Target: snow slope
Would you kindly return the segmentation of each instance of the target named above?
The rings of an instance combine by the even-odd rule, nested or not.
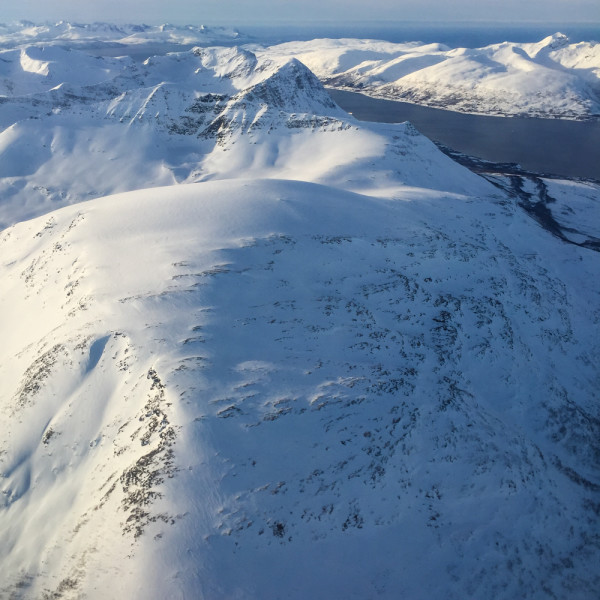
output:
[[[408,203],[369,197],[310,183],[278,180],[233,180],[132,192],[69,207],[5,230],[1,236],[0,321],[3,339],[0,375],[2,406],[0,545],[4,595],[18,597],[246,598],[485,597],[594,597],[598,589],[598,371],[596,253],[561,242],[501,198],[422,197]]]
[[[90,86],[99,84],[112,79],[129,66],[129,61],[110,59],[94,59],[85,54],[62,47],[49,46],[45,47],[29,46],[24,48],[0,51],[0,97],[11,98],[47,92],[68,82],[76,82],[80,86]]]
[[[68,204],[121,191],[226,177],[266,177],[303,179],[363,192],[367,191],[402,196],[410,185],[460,193],[482,185],[481,181],[440,154],[431,143],[408,125],[389,126],[360,124],[336,106],[315,76],[296,59],[260,56],[239,48],[206,48],[154,57],[140,64],[124,59],[97,59],[75,50],[29,48],[5,53],[11,58],[10,94],[3,99],[0,126],[0,225],[5,226]],[[23,69],[19,56],[48,56],[48,66],[36,73]]]
[[[423,45],[417,42],[398,44],[368,40],[345,39],[335,40],[322,39],[305,42],[292,42],[269,48],[267,52],[299,58],[327,85],[343,89],[359,91],[368,95],[470,113],[498,115],[577,119],[598,118],[600,114],[600,44],[594,41],[571,44],[564,35],[557,33],[537,43],[520,43],[506,42],[475,49],[461,48],[452,49],[440,44]]]

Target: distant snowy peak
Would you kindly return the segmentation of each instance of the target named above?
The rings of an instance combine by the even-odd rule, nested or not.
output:
[[[319,80],[307,67],[294,58],[282,64],[272,63],[264,65],[261,70],[270,73],[268,77],[244,91],[238,96],[246,101],[255,102],[273,109],[290,112],[298,112],[320,114],[334,114],[339,117],[347,115],[335,105]]]
[[[558,32],[544,39],[541,43],[554,50],[562,48],[569,45],[570,41],[567,36],[559,32]]]
[[[90,42],[107,42],[129,44],[151,43],[162,42],[188,44],[196,43],[201,44],[229,43],[240,38],[240,34],[232,28],[189,25],[181,26],[166,24],[156,26],[131,24],[127,25],[118,25],[107,23],[80,24],[61,21],[54,23],[37,24],[27,21],[21,21],[10,24],[0,24],[0,47],[21,44],[62,44],[66,42],[83,44]]]
[[[269,48],[268,53],[295,57],[302,61],[327,85],[343,89],[356,90],[368,95],[464,112],[513,116],[517,115],[581,119],[600,117],[600,45],[594,42],[571,44],[565,35],[556,33],[536,43],[505,42],[475,49],[465,48],[450,49],[438,44],[397,44],[365,40],[315,40],[308,42],[293,42]]]
[[[199,59],[202,66],[205,69],[214,71],[215,76],[222,78],[232,79],[246,78],[250,77],[254,74],[258,61],[255,54],[242,48],[237,46],[229,48],[224,48],[216,47],[203,49],[199,47],[194,48],[191,54]],[[145,64],[149,64],[158,61],[163,60],[161,57],[155,57],[147,60]],[[177,60],[180,58],[170,55]],[[164,60],[170,60],[168,57]]]
[[[107,115],[131,122],[152,122],[176,134],[223,138],[235,131],[246,133],[252,130],[286,125],[290,127],[314,126],[332,120],[348,119],[348,115],[334,103],[318,79],[304,64],[293,58],[273,60],[264,57],[259,60],[251,51],[234,48],[195,48],[191,51],[153,57],[144,62],[136,78],[144,85],[132,87],[109,102],[106,111]],[[311,115],[304,118],[297,115]]]
[[[550,54],[550,58],[554,60],[566,69],[572,70],[582,77],[587,79],[592,85],[597,87],[598,81],[600,81],[600,42],[580,42],[575,44],[566,44],[553,48]]]
[[[217,136],[217,140],[221,144],[234,133],[248,133],[262,129],[269,131],[282,126],[292,129],[310,129],[328,127],[350,127],[346,122],[349,116],[334,103],[318,79],[299,61],[293,59],[282,64],[273,63],[259,65],[256,70],[262,75],[269,73],[267,77],[239,91],[226,102],[223,109],[203,131],[201,135],[210,137]]]

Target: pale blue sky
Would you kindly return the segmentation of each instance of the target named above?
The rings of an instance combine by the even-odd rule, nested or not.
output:
[[[302,0],[16,0],[2,0],[0,7],[0,23],[22,18],[36,21],[55,20],[129,22],[154,24],[168,22],[179,24],[212,24],[235,25],[283,22],[314,21],[467,21],[474,20],[516,22],[528,21],[545,22],[600,22],[600,0]]]

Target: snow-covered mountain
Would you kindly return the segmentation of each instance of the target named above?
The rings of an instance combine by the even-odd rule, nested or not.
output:
[[[188,25],[184,26],[165,24],[157,26],[132,24],[126,25],[117,25],[110,23],[101,23],[82,24],[65,21],[40,24],[27,21],[21,21],[14,23],[0,24],[0,47],[8,47],[37,44],[50,45],[61,45],[67,43],[71,45],[87,46],[92,43],[131,45],[154,43],[197,44],[199,45],[229,43],[241,39],[239,33],[232,28]]]
[[[502,197],[415,197],[411,203],[377,199],[304,182],[257,180],[214,182],[135,192],[72,206],[2,232],[1,395],[3,402],[1,547],[4,593],[27,598],[55,592],[61,597],[362,597],[378,591],[382,597],[461,598],[466,592],[487,597],[592,597],[599,584],[597,570],[598,430],[597,253],[560,242]]]
[[[416,597],[593,597],[598,590],[598,428],[597,253],[559,241],[502,197],[414,197],[410,203],[373,198],[301,181],[221,181],[134,192],[77,205],[4,230],[1,239],[1,294],[2,504],[0,515],[3,594],[13,597],[90,597],[313,598]]]
[[[404,195],[408,185],[460,192],[482,184],[464,169],[459,169],[409,126],[363,126],[335,105],[316,77],[296,58],[260,56],[239,48],[208,48],[154,57],[140,64],[128,58],[95,58],[75,50],[28,48],[6,51],[6,71],[12,73],[0,115],[0,224],[5,226],[68,204],[121,191],[228,177],[292,177],[339,186],[354,191],[382,189],[382,193]],[[423,148],[426,163],[414,169],[414,148]],[[439,172],[448,168],[454,175],[440,179]],[[407,156],[400,164],[395,158]]]
[[[207,600],[282,598],[596,598],[599,591],[600,417],[597,392],[599,386],[598,184],[488,171],[484,178],[451,160],[409,125],[361,124],[336,106],[303,62],[281,53],[239,48],[198,48],[145,61],[94,58],[74,50],[33,47],[10,49],[0,55],[6,79],[0,111],[0,431],[0,598],[203,598]]]
[[[558,33],[535,43],[520,43],[506,42],[475,49],[463,48],[451,49],[441,44],[421,44],[417,42],[399,44],[370,40],[347,39],[335,40],[322,39],[305,42],[292,42],[269,48],[268,52],[296,57],[307,65],[326,85],[360,92],[371,96],[409,102],[468,113],[555,118],[584,119],[600,117],[600,44],[596,42],[570,43],[567,37]]]
[[[266,50],[270,57],[297,57],[328,86],[364,93],[368,95],[470,113],[514,116],[519,115],[552,118],[581,119],[599,118],[600,114],[600,44],[596,41],[572,43],[563,34],[557,33],[536,43],[505,42],[480,48],[450,48],[442,44],[423,44],[419,42],[395,43],[361,39],[317,39],[305,42],[292,42],[270,47]],[[249,42],[252,38],[229,28],[186,25],[117,25],[104,23],[82,24],[65,22],[39,24],[23,21],[9,24],[0,24],[0,48],[8,49],[55,45],[107,53],[107,48],[120,48],[130,53],[134,47],[154,48],[195,44],[199,46],[245,44],[258,55],[265,49]]]

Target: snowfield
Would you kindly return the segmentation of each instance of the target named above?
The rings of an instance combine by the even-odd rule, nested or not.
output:
[[[1,546],[5,594],[23,591],[24,598],[55,592],[67,597],[130,597],[363,598],[377,590],[384,597],[462,598],[466,592],[500,598],[556,596],[591,597],[598,588],[595,502],[598,496],[597,337],[593,326],[598,303],[597,254],[559,241],[502,198],[423,198],[401,202],[358,195],[310,183],[272,180],[220,181],[134,192],[88,202],[10,228],[2,234],[1,325],[4,340],[0,376],[3,405]]]
[[[168,24],[157,26],[138,24],[118,25],[102,22],[87,24],[72,23],[65,21],[54,23],[37,24],[29,21],[21,21],[16,23],[0,24],[0,47],[11,47],[34,44],[60,46],[67,44],[82,47],[87,47],[94,43],[99,48],[104,44],[128,46],[151,43],[156,44],[172,43],[181,44],[226,44],[239,40],[241,35],[232,28],[197,26],[179,26]]]
[[[571,44],[566,36],[558,33],[536,43],[520,43],[506,42],[475,49],[463,48],[452,49],[441,44],[421,44],[417,42],[397,44],[372,40],[343,39],[339,40],[321,39],[305,42],[292,42],[268,48],[267,52],[296,57],[309,67],[326,85],[336,88],[360,92],[370,96],[475,114],[573,119],[597,119],[600,115],[600,45],[597,41]]]
[[[479,167],[480,175],[450,159],[409,124],[362,124],[335,105],[317,77],[287,48],[200,47],[136,62],[129,58],[95,58],[71,45],[15,43],[0,53],[0,447],[0,598],[57,598],[344,599],[596,598],[600,592],[600,475],[598,217],[600,187],[596,181],[569,181]],[[358,56],[332,53],[328,61],[351,68]],[[570,64],[584,66],[583,58],[570,52]]]

